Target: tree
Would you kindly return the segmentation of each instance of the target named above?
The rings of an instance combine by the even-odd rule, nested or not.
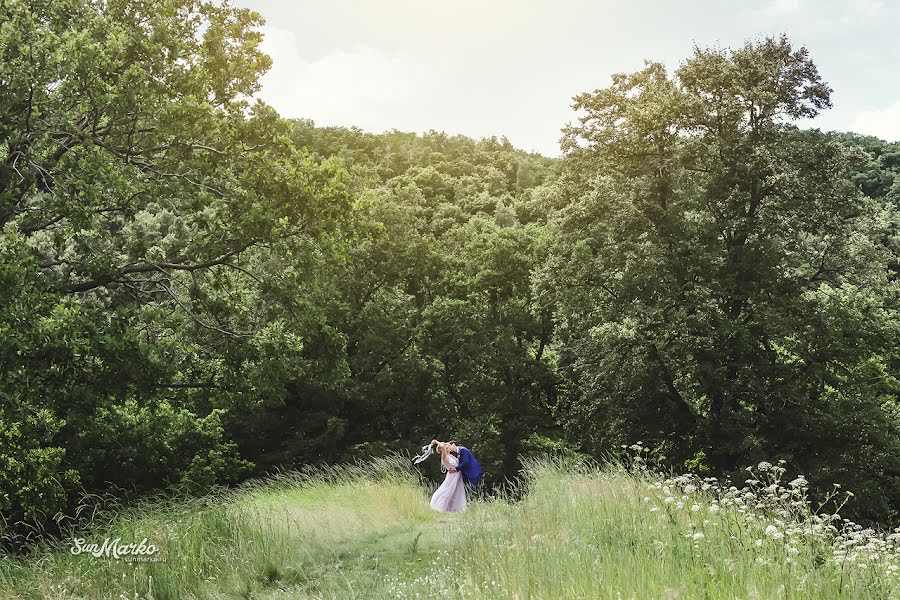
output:
[[[892,349],[892,327],[897,315],[897,288],[888,275],[889,250],[876,242],[886,234],[889,208],[860,194],[849,180],[849,171],[862,155],[816,131],[799,131],[791,121],[812,116],[830,105],[829,92],[804,48],[794,49],[785,37],[748,43],[737,50],[699,49],[669,77],[662,65],[650,63],[639,73],[615,76],[612,87],[576,97],[575,108],[584,114],[565,131],[567,205],[557,218],[558,245],[541,279],[544,289],[557,291],[559,332],[570,375],[581,388],[571,399],[571,418],[595,422],[590,434],[602,447],[650,435],[665,456],[727,473],[747,461],[779,454],[829,483],[826,464],[841,470],[839,456],[815,457],[829,442],[829,422],[862,403],[868,416],[885,425],[879,440],[894,447],[898,433],[888,410],[880,409],[890,388],[872,384],[872,368],[895,382],[883,359]],[[895,511],[900,490],[896,460],[882,453],[882,462],[867,473],[891,486]]]
[[[246,391],[285,367],[267,359],[255,379],[238,377],[266,347],[276,357],[301,345],[293,331],[283,333],[274,310],[259,303],[275,295],[250,268],[264,268],[278,251],[319,250],[347,210],[346,173],[339,160],[315,161],[291,142],[289,124],[251,97],[271,60],[259,51],[261,18],[253,12],[202,0],[51,0],[0,0],[0,212],[0,280],[16,286],[0,289],[0,421],[7,437],[0,480],[0,512],[10,518],[48,518],[66,505],[76,483],[95,490],[112,483],[141,491],[172,485],[190,487],[237,479],[247,466],[222,427],[222,411],[230,409],[228,394],[217,398],[212,391],[228,381],[241,381]]]
[[[529,280],[545,251],[544,226],[547,212],[531,193],[554,176],[552,160],[520,152],[497,140],[474,141],[432,132],[421,137],[396,132],[380,135],[333,128],[315,129],[307,121],[296,124],[295,139],[316,156],[340,155],[347,158],[357,196],[348,226],[347,252],[332,272],[333,297],[324,303],[331,322],[345,335],[349,376],[341,393],[315,407],[322,421],[340,425],[331,440],[351,456],[356,452],[382,452],[438,435],[458,437],[475,448],[494,482],[517,475],[522,454],[535,445],[535,437],[557,434],[554,420],[547,415],[546,404],[554,385],[550,346],[552,331],[549,309],[535,304]]]

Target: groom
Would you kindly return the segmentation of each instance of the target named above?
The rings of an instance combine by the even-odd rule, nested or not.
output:
[[[481,477],[483,473],[483,469],[479,464],[470,450],[465,447],[457,445],[456,442],[451,441],[449,444],[449,451],[457,455],[459,459],[457,467],[450,467],[447,471],[454,472],[460,471],[471,495],[475,494]]]

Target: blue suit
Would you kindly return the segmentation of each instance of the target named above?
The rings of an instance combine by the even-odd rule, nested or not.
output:
[[[483,473],[483,469],[477,461],[471,451],[464,447],[458,446],[459,461],[456,470],[462,473],[464,480],[473,493]]]

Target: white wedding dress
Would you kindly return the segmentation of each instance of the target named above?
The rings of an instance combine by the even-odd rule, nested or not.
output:
[[[444,481],[434,493],[431,499],[430,504],[431,508],[437,511],[444,512],[457,512],[466,510],[465,487],[461,472],[451,472],[448,471]],[[458,460],[454,455],[447,453],[447,462],[441,462],[444,468],[458,466]]]

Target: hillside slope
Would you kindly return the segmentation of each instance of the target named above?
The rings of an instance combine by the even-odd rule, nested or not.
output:
[[[231,493],[194,502],[149,505],[124,513],[86,537],[99,542],[106,536],[158,544],[165,562],[126,564],[120,560],[69,554],[66,547],[46,549],[24,562],[7,557],[0,559],[0,599],[42,599],[345,598],[884,598],[900,597],[896,535],[880,536],[853,525],[809,514],[802,479],[781,486],[778,467],[764,464],[745,489],[722,488],[692,477],[665,479],[608,466],[602,468],[544,463],[531,464],[525,475],[526,494],[519,502],[497,499],[474,503],[466,514],[436,514],[428,509],[426,488],[418,478],[394,460],[364,468],[348,467],[310,475],[288,474]]]

